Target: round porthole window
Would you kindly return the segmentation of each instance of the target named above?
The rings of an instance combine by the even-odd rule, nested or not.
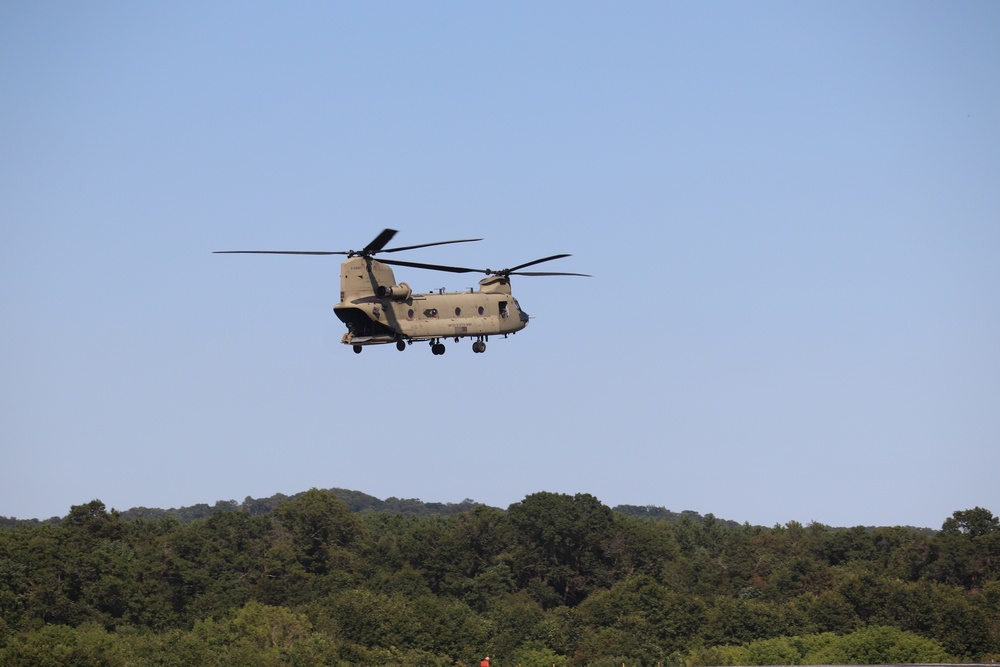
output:
[[[483,306],[479,306],[478,309],[478,313],[481,317],[484,314],[485,310]]]
[[[460,307],[456,307],[455,310],[455,316],[458,317],[461,315],[461,309]]]
[[[409,309],[407,315],[408,319],[410,319],[412,320],[414,316],[414,311],[413,309]]]

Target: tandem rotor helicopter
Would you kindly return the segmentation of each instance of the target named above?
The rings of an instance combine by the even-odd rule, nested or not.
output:
[[[255,250],[215,251],[223,254],[347,255],[341,266],[340,302],[332,309],[348,329],[340,342],[352,346],[355,353],[361,353],[365,346],[395,343],[400,352],[415,341],[429,341],[432,353],[439,356],[445,353],[444,339],[473,338],[472,352],[483,353],[490,336],[507,336],[525,328],[530,318],[520,307],[511,291],[510,276],[590,276],[578,273],[522,271],[527,267],[570,256],[566,254],[557,254],[498,271],[374,258],[376,254],[398,252],[439,245],[479,241],[483,239],[464,239],[390,248],[384,248],[398,231],[387,228],[361,250],[335,251],[285,251]],[[415,293],[406,282],[397,283],[389,265],[457,273],[484,273],[487,277],[479,281],[479,289],[475,291]]]

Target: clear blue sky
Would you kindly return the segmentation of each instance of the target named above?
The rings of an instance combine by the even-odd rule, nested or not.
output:
[[[47,518],[98,497],[110,507],[170,507],[331,487],[439,502],[475,500],[503,508],[536,491],[593,494],[606,504],[648,504],[766,525],[788,522],[938,527],[953,511],[982,505],[1000,514],[1000,8],[997,2],[266,2],[14,2],[0,4],[0,516]],[[546,268],[594,274],[592,278],[522,278],[514,292],[533,319],[526,331],[474,355],[467,340],[437,358],[421,345],[399,354],[391,345],[353,355],[330,308],[338,301],[338,258],[212,255],[222,249],[341,250],[363,246],[386,226],[400,230],[394,245],[483,236],[481,243],[413,251],[405,259],[498,268],[565,251],[574,255]],[[471,288],[476,277],[397,268],[395,276],[420,290]]]

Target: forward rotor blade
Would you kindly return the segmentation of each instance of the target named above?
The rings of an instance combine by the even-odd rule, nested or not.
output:
[[[213,254],[271,254],[294,255],[347,255],[347,252],[337,251],[277,251],[255,250],[232,250],[228,251],[214,251]]]
[[[529,262],[504,270],[505,273],[511,273],[523,268],[537,264],[562,258],[572,256],[568,254],[559,254]]]
[[[525,272],[511,271],[506,274],[509,275],[536,276],[569,276],[592,277],[590,274],[573,273],[565,272]]]

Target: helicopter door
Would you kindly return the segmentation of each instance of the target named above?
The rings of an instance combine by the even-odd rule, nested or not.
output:
[[[499,313],[501,318],[506,319],[509,317],[508,302],[506,301],[500,301],[499,304]]]

